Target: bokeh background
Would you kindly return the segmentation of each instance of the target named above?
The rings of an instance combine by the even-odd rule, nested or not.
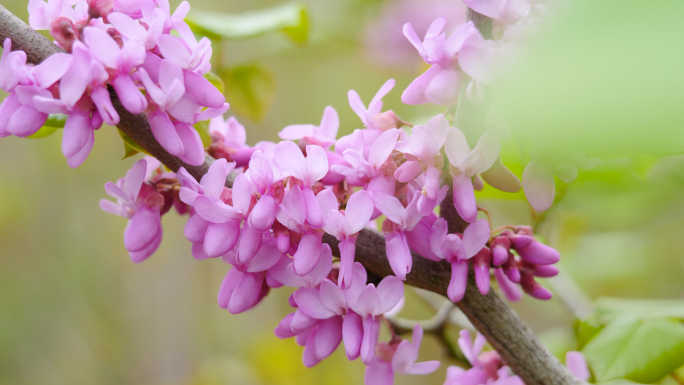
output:
[[[286,300],[291,289],[274,290],[255,310],[234,316],[218,307],[215,300],[221,280],[229,267],[220,260],[194,261],[182,231],[185,219],[173,213],[163,218],[164,240],[155,255],[140,265],[131,264],[121,239],[126,220],[99,211],[98,201],[106,197],[102,186],[121,177],[137,158],[121,159],[125,151],[116,130],[106,126],[96,133],[96,144],[88,160],[76,170],[70,170],[60,151],[61,133],[37,141],[8,137],[0,141],[0,384],[117,384],[192,385],[363,384],[363,364],[345,360],[343,348],[311,370],[301,364],[301,348],[292,340],[279,341],[271,331],[290,310]],[[576,310],[590,310],[592,300],[605,296],[642,299],[684,299],[684,259],[682,249],[684,222],[684,157],[632,153],[628,156],[612,156],[591,170],[581,170],[577,181],[569,186],[557,180],[560,200],[544,218],[531,216],[523,193],[505,194],[486,189],[481,193],[482,205],[489,209],[495,224],[538,224],[541,236],[562,252],[560,277],[542,281],[557,295],[547,303],[526,298],[512,306],[558,356],[576,347]],[[247,128],[248,143],[277,139],[277,132],[290,123],[318,123],[325,105],[332,105],[340,114],[342,136],[361,125],[347,104],[347,91],[354,88],[367,103],[386,79],[395,78],[398,86],[385,98],[385,106],[409,122],[420,123],[445,108],[432,106],[407,106],[400,103],[401,91],[426,68],[401,32],[402,24],[411,21],[421,36],[434,17],[447,16],[451,30],[464,21],[465,6],[458,0],[304,0],[309,16],[309,40],[298,44],[279,32],[243,40],[215,42],[216,65],[244,89],[227,97],[236,108],[230,110]],[[443,359],[443,367],[427,377],[397,377],[396,384],[442,384],[449,361],[442,344],[429,335],[421,348],[421,359]],[[237,13],[273,7],[283,2],[262,0],[240,1],[192,0],[193,9]],[[427,319],[435,312],[428,302],[407,289],[407,304],[401,315],[413,319]],[[515,136],[505,141],[502,159],[519,176],[526,162]],[[2,1],[5,7],[27,21],[25,0]],[[449,331],[455,340],[457,328]],[[662,383],[676,384],[669,378]]]

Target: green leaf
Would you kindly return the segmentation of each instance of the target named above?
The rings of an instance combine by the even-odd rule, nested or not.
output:
[[[684,326],[676,321],[665,319],[657,319],[641,320],[635,317],[626,316],[615,320],[608,325],[592,340],[581,350],[587,360],[598,382],[602,382],[622,378],[641,383],[652,383],[661,379],[679,367],[684,364]]]
[[[208,72],[203,75],[206,80],[207,80],[213,85],[223,94],[225,91],[225,85],[222,79],[215,73],[211,71],[209,72]]]
[[[264,10],[253,11],[240,14],[231,14],[205,11],[193,9],[185,20],[196,33],[207,36],[213,39],[244,39],[275,31],[283,32],[291,39],[296,42],[303,42],[307,40],[309,32],[309,15],[305,6],[295,3],[284,4],[284,5]]]
[[[231,109],[242,115],[247,117],[254,121],[261,121],[265,116],[272,103],[276,91],[275,80],[272,74],[264,69],[255,65],[247,65],[225,70],[220,74],[226,85],[226,97],[231,106]]]
[[[621,316],[630,315],[641,319],[658,318],[672,318],[684,320],[684,300],[637,300],[605,297],[597,299],[594,303],[594,313],[600,318],[602,323],[608,323]]]
[[[581,349],[587,344],[603,329],[605,325],[600,323],[598,317],[594,315],[590,315],[580,320],[577,320],[575,324],[575,329],[577,340],[578,349]]]
[[[140,145],[127,134],[120,129],[117,128],[119,134],[123,141],[125,153],[123,159],[130,157],[140,152],[151,156],[147,151],[143,149]]]
[[[208,122],[206,121],[200,121],[194,125],[194,127],[198,132],[202,141],[203,145],[205,149],[209,147],[211,144],[211,136],[209,132],[208,126]]]
[[[47,119],[45,124],[35,133],[27,137],[33,139],[39,139],[47,137],[51,135],[59,129],[64,127],[68,115],[58,114],[50,114]]]

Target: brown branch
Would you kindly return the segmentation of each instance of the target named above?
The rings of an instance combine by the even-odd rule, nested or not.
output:
[[[544,384],[572,384],[576,383],[567,371],[544,347],[532,332],[504,301],[492,291],[484,297],[478,291],[471,275],[464,299],[457,305],[475,326],[488,340],[512,369],[517,374],[529,385]],[[145,116],[131,114],[125,110],[112,92],[114,105],[122,119],[118,127],[174,172],[183,165],[198,181],[215,159],[208,156],[204,164],[198,167],[188,166],[162,148],[155,140]],[[32,29],[0,5],[0,40],[11,36],[14,49],[20,49],[26,52],[30,62],[36,64],[61,50],[46,38]],[[363,229],[359,235],[356,244],[356,260],[362,263],[366,269],[380,277],[388,276],[393,274],[386,256],[384,237],[375,230]],[[421,257],[414,253],[412,271],[407,277],[407,283],[445,296],[450,277],[450,265],[445,262],[434,262]],[[326,233],[322,240],[331,245],[334,254],[339,256],[338,241]],[[463,223],[454,218],[450,222],[450,231],[463,227]],[[453,209],[453,205],[446,205],[443,210],[449,219],[447,212]],[[232,186],[232,180],[230,176],[226,186]]]

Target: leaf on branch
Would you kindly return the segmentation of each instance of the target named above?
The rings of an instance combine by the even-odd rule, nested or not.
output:
[[[297,3],[291,3],[264,10],[253,11],[240,14],[232,14],[197,10],[193,9],[185,20],[196,33],[207,36],[213,40],[223,39],[243,39],[258,36],[270,32],[279,31],[285,34],[292,40],[299,43],[307,41],[309,33],[309,15],[305,6]]]
[[[45,138],[51,135],[59,129],[63,128],[66,122],[67,115],[59,114],[50,114],[47,119],[45,124],[35,133],[27,137],[33,139],[40,139]]]
[[[117,128],[119,134],[123,141],[125,153],[123,159],[125,159],[135,155],[140,152],[147,155],[151,155],[146,151],[134,140],[127,134],[120,129]]]
[[[261,121],[265,116],[272,103],[276,91],[275,80],[272,74],[266,70],[256,65],[247,65],[225,70],[221,72],[221,76],[226,85],[226,97],[231,106],[231,109],[242,115],[243,115],[254,121]]]
[[[661,318],[655,319],[641,320],[635,317],[625,316],[614,320],[583,348],[582,352],[587,360],[596,378],[600,382],[623,378],[641,383],[652,383],[660,380],[676,369],[684,364],[684,326],[680,323],[673,320]]]

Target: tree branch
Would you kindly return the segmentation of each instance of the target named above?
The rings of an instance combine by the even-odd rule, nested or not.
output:
[[[456,304],[499,353],[512,370],[524,380],[527,385],[546,384],[573,384],[577,383],[560,363],[548,352],[531,331],[504,301],[492,291],[486,296],[482,296],[477,289],[471,273],[464,299]],[[144,115],[134,115],[125,110],[110,87],[113,104],[122,119],[118,127],[170,169],[176,172],[182,165],[198,180],[205,174],[214,159],[207,155],[205,163],[197,167],[189,166],[170,154],[157,143],[149,127],[149,123]],[[29,63],[37,64],[53,54],[62,50],[23,22],[0,5],[0,39],[11,38],[15,50],[26,51]],[[446,296],[446,291],[450,278],[450,266],[446,261],[435,262],[421,257],[414,253],[412,270],[405,283]],[[381,277],[393,274],[386,256],[384,237],[375,230],[365,229],[360,232],[356,244],[356,260],[362,263],[367,270]],[[331,246],[334,255],[339,256],[338,240],[326,233],[322,239]],[[450,230],[464,227],[454,217],[450,222]],[[454,209],[452,205],[446,205],[443,210],[445,214]],[[234,175],[228,177],[226,185],[231,186]]]

